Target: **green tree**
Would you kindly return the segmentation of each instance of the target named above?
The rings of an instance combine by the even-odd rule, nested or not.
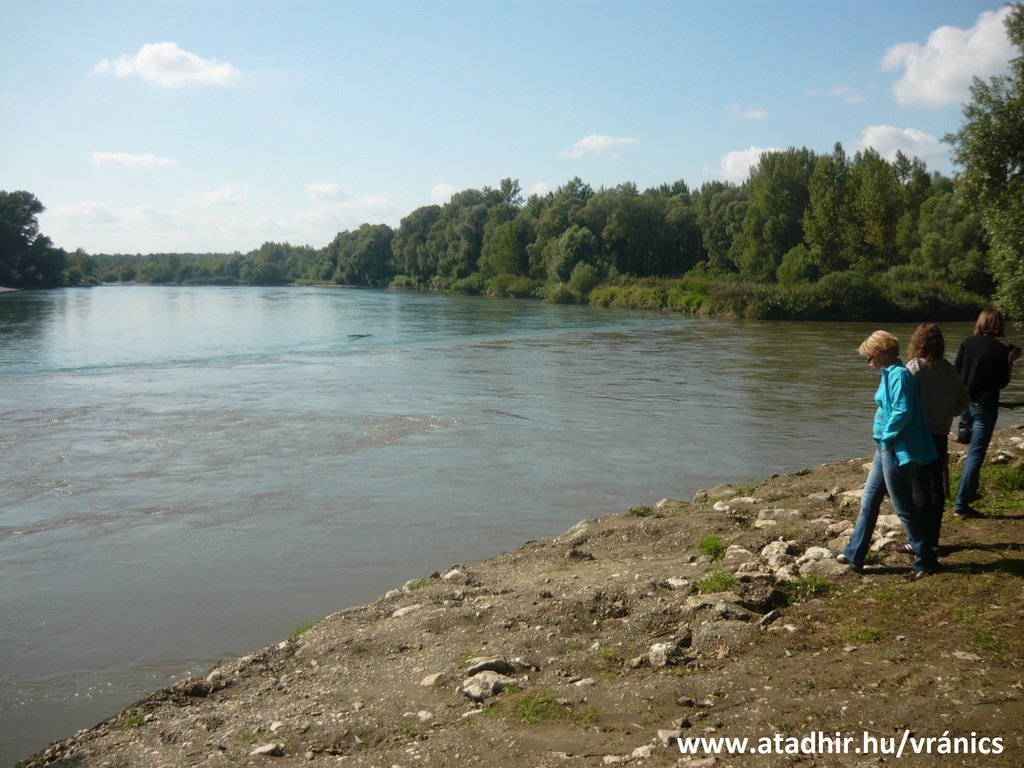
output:
[[[773,282],[783,254],[804,242],[803,221],[809,198],[809,181],[816,157],[808,150],[791,148],[783,152],[764,152],[746,184],[747,206],[742,229],[742,238],[737,238],[734,245],[741,274],[748,279],[765,282]]]
[[[803,218],[803,226],[807,245],[821,255],[824,269],[828,272],[840,271],[848,268],[853,260],[850,251],[852,223],[848,203],[850,170],[847,158],[841,143],[835,143],[833,153],[816,158],[809,182],[809,199]]]
[[[594,194],[593,189],[576,177],[555,191],[546,196],[543,209],[538,215],[535,227],[535,240],[527,246],[530,275],[536,277],[542,277],[547,273],[544,251],[550,242],[557,239],[572,225],[577,223],[577,216]]]
[[[933,278],[954,283],[981,295],[990,295],[993,288],[992,279],[986,268],[988,248],[980,218],[963,205],[959,197],[948,189],[932,196],[922,204],[919,217],[918,236],[921,244],[911,263],[921,266]]]
[[[578,225],[572,225],[557,239],[548,243],[544,256],[547,265],[548,277],[552,282],[567,282],[578,264],[595,265],[601,255],[597,239],[589,229]]]
[[[855,219],[854,229],[858,239],[851,247],[851,266],[869,273],[883,271],[901,262],[897,239],[899,221],[906,211],[906,191],[901,183],[896,168],[879,155],[877,151],[870,148],[856,154],[850,170],[848,203]]]
[[[714,274],[725,274],[739,272],[739,267],[731,257],[733,243],[742,228],[746,206],[746,195],[743,189],[729,182],[713,181],[705,183],[693,197],[693,205],[703,250],[706,254],[708,271]]]
[[[1024,5],[1015,2],[1005,20],[1007,35],[1019,54],[1010,62],[1010,74],[993,76],[987,82],[975,77],[971,89],[971,99],[962,106],[963,122],[959,131],[944,137],[952,146],[954,160],[964,169],[957,182],[957,193],[962,195],[967,205],[979,215],[990,242],[990,264],[996,283],[996,303],[1013,317],[1024,318],[1024,36]]]
[[[442,208],[436,204],[418,208],[401,220],[399,227],[395,232],[392,242],[393,264],[398,273],[407,275],[418,280],[428,279],[436,273],[436,261],[431,262],[426,247],[431,229],[440,217]]]
[[[67,256],[66,252],[53,246],[52,241],[39,231],[38,216],[46,210],[41,202],[28,191],[0,192],[0,282],[16,288],[50,288],[64,285]]]
[[[342,284],[368,286],[384,284],[393,273],[391,265],[393,240],[394,231],[386,224],[372,225],[364,222],[356,231],[339,233],[329,248],[336,253],[336,271],[334,277],[335,282]]]

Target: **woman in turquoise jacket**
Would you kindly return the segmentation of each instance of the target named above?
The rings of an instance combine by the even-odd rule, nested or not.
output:
[[[884,331],[875,331],[861,344],[859,352],[882,377],[874,398],[877,406],[873,430],[876,448],[871,468],[863,491],[861,506],[850,543],[836,559],[858,572],[862,570],[883,499],[888,492],[895,512],[900,520],[916,557],[913,573],[914,578],[937,572],[939,564],[931,544],[926,522],[920,518],[913,501],[913,468],[915,463],[927,464],[935,460],[937,456],[913,376],[899,360],[899,343],[895,337]]]

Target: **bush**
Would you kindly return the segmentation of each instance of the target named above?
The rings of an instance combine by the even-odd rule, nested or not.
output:
[[[558,284],[546,286],[542,293],[545,302],[555,304],[574,304],[577,300],[576,294],[574,294],[566,284],[558,283]]]
[[[600,283],[600,277],[597,268],[592,265],[579,261],[573,269],[568,284],[570,290],[579,298],[581,302],[585,302],[591,292]]]
[[[484,293],[484,280],[481,274],[477,273],[456,281],[452,285],[450,289],[454,293],[469,295],[479,295]]]

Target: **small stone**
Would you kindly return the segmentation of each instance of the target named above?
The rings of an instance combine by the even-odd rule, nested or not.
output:
[[[284,756],[285,752],[284,744],[279,742],[275,742],[273,743],[268,743],[257,747],[250,752],[250,756],[266,756],[279,757]]]
[[[392,613],[392,618],[399,618],[422,609],[424,607],[420,604],[414,604],[412,605],[403,607],[396,610]]]

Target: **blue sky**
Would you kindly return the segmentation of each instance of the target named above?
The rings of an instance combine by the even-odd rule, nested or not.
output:
[[[1003,3],[979,0],[202,0],[0,0],[0,189],[31,191],[46,207],[39,226],[59,247],[93,253],[246,252],[269,240],[322,248],[340,231],[368,222],[398,226],[401,218],[422,205],[445,202],[459,189],[497,186],[503,177],[518,179],[525,193],[553,191],[576,176],[596,188],[634,181],[641,189],[682,179],[695,189],[708,180],[743,181],[762,150],[804,147],[824,153],[840,140],[849,154],[870,145],[889,158],[898,148],[946,174],[955,172],[941,136],[958,128],[971,77],[1002,73],[1013,53],[1001,23]]]

